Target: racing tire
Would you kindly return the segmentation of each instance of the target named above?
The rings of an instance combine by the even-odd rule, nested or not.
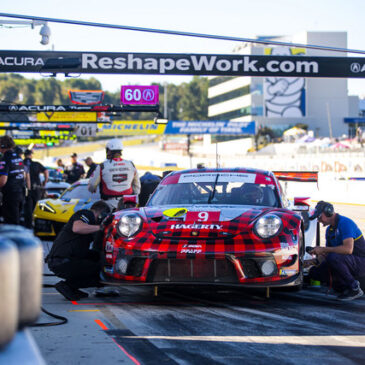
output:
[[[17,330],[18,325],[19,305],[19,254],[16,245],[10,240],[0,234],[0,299],[0,316],[1,320],[0,333],[0,352],[12,340]]]
[[[0,228],[0,234],[14,242],[18,249],[19,265],[19,293],[18,297],[19,303],[18,328],[21,329],[24,327],[34,323],[38,318],[41,310],[42,286],[43,256],[43,250],[41,241],[37,238],[28,230],[22,227],[22,231],[18,228],[12,231],[11,230],[5,231]]]

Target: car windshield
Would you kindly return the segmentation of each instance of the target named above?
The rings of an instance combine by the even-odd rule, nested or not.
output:
[[[254,182],[252,178],[247,179],[247,173],[244,178],[238,176],[231,176],[227,173],[219,174],[218,179],[216,173],[207,179],[201,178],[183,179],[179,179],[179,182],[159,186],[154,193],[147,205],[149,206],[187,204],[210,204],[233,205],[251,205],[275,207],[280,207],[278,193],[273,184],[259,184]]]
[[[88,185],[84,184],[79,184],[81,185],[74,185],[65,190],[61,197],[62,200],[79,199],[87,201],[87,200],[91,199],[91,201],[95,201],[101,199],[99,191],[99,187],[95,193],[92,193],[88,191]]]

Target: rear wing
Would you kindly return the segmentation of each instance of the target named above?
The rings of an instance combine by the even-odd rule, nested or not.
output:
[[[305,171],[307,172],[299,171],[273,171],[274,174],[278,180],[285,181],[306,182],[314,182],[318,183],[318,171]]]

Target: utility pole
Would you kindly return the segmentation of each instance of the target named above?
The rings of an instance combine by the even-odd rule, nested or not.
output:
[[[328,123],[329,129],[329,134],[331,141],[333,137],[332,130],[332,125],[331,120],[330,109],[328,101],[326,104],[327,110]]]

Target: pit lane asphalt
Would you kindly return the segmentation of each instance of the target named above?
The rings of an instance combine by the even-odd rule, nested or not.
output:
[[[324,364],[346,364],[363,363],[365,355],[365,296],[348,303],[338,302],[324,289],[307,288],[297,293],[272,290],[270,299],[265,298],[265,290],[237,290],[224,288],[218,289],[203,287],[160,288],[158,296],[154,296],[153,287],[124,286],[117,288],[121,296],[113,298],[98,298],[93,295],[93,289],[88,289],[89,298],[74,302],[67,301],[52,288],[43,288],[43,307],[48,311],[68,317],[69,322],[63,326],[31,328],[31,332],[47,364],[191,364],[306,364],[317,362]],[[365,206],[335,204],[335,210],[354,219],[365,233]],[[54,277],[44,277],[44,283],[53,284],[59,280]],[[38,322],[54,321],[43,313]],[[44,243],[46,253],[51,243]]]

